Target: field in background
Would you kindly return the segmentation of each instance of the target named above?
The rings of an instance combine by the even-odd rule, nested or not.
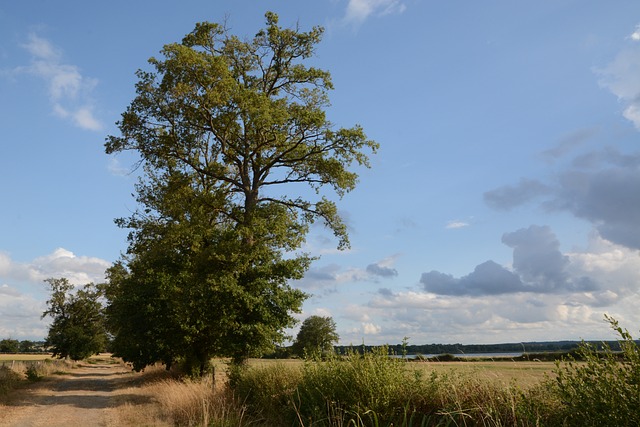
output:
[[[426,374],[433,371],[440,373],[455,372],[508,385],[514,383],[521,387],[526,388],[538,384],[547,378],[552,376],[555,366],[555,362],[513,361],[467,361],[463,362],[411,362],[407,365],[412,369],[417,369],[424,370]]]
[[[433,371],[440,374],[451,373],[456,373],[506,385],[514,383],[523,388],[529,387],[538,384],[548,377],[552,377],[556,362],[540,361],[515,361],[475,360],[473,361],[449,362],[407,362],[407,368],[414,370],[421,370],[426,377]],[[285,367],[302,367],[304,362],[299,359],[249,359],[249,367],[265,367],[276,364]],[[226,378],[228,359],[215,359],[211,362],[215,368],[216,382],[223,382]]]
[[[51,353],[26,354],[22,353],[18,353],[14,354],[0,354],[0,361],[22,361],[43,360],[52,358]]]

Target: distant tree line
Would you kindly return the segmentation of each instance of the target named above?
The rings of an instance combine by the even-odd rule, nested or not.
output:
[[[20,341],[15,339],[2,339],[0,342],[0,353],[26,353],[45,352],[45,341],[36,341],[24,340]]]
[[[431,354],[463,354],[486,353],[529,353],[552,352],[567,352],[578,348],[582,341],[550,341],[546,342],[528,342],[512,343],[490,344],[439,344],[407,345],[403,347],[403,344],[388,345],[390,354],[420,354],[424,355]],[[587,341],[587,343],[597,350],[602,350],[607,346],[614,351],[621,351],[618,341]],[[365,351],[369,352],[379,346],[362,345],[358,346],[336,346],[335,349],[338,354],[343,354],[352,349],[362,352]]]

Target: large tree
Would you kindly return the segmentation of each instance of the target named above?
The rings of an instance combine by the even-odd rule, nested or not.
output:
[[[107,154],[130,150],[138,154],[144,171],[136,189],[140,209],[118,224],[131,229],[128,254],[112,273],[109,314],[117,350],[132,361],[137,357],[131,346],[146,345],[155,350],[141,363],[178,358],[202,366],[213,355],[228,355],[237,361],[266,350],[284,337],[282,330],[293,325],[292,311],[298,311],[306,295],[288,285],[289,280],[302,278],[312,258],[299,252],[310,224],[320,219],[338,236],[340,249],[349,246],[347,233],[334,202],[325,197],[327,186],[340,197],[355,187],[358,178],[351,165],[369,166],[366,151],[376,152],[377,144],[367,139],[361,127],[335,129],[324,115],[332,85],[329,72],[305,65],[324,31],[317,27],[308,32],[280,27],[276,14],[266,13],[266,27],[247,42],[229,33],[221,24],[201,23],[179,43],[166,45],[161,52],[163,59],[150,58],[154,71],[138,71],[137,95],[118,122],[121,135],[107,137]],[[139,324],[128,326],[127,316],[136,313],[150,317]],[[181,337],[166,339],[160,330],[173,331]],[[142,295],[153,295],[148,303]],[[154,315],[163,325],[155,325]],[[142,305],[138,313],[135,301]]]
[[[46,344],[52,348],[53,356],[68,357],[74,360],[82,360],[105,349],[107,344],[107,336],[104,321],[103,308],[101,303],[102,291],[100,287],[93,284],[88,284],[77,290],[66,278],[51,278],[46,280],[51,289],[51,296],[47,303],[47,309],[41,317],[51,316],[53,320],[49,328]]]

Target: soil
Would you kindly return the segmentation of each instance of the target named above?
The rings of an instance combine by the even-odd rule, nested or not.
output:
[[[115,364],[107,360],[92,364],[83,364],[67,373],[50,377],[13,392],[8,402],[0,406],[0,427],[55,427],[59,426],[72,427],[112,426],[135,425],[122,419],[122,413],[131,413],[133,408],[139,407],[143,411],[154,403],[151,398],[139,392],[136,383],[139,374],[132,373],[131,369],[121,364]]]

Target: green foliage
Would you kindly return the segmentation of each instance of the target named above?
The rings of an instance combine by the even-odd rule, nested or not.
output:
[[[265,366],[235,368],[230,375],[230,385],[239,402],[246,405],[248,425],[332,426],[515,426],[564,425],[560,402],[546,384],[526,390],[492,382],[482,378],[450,372],[422,376],[419,371],[412,369],[413,365],[400,358],[389,357],[388,348],[381,347],[363,354],[351,350],[344,356],[336,356],[327,360],[306,360],[303,365],[269,364]]]
[[[558,364],[555,372],[557,376],[554,389],[562,403],[567,425],[584,426],[636,426],[640,424],[640,351],[637,344],[627,330],[620,327],[616,319],[605,317],[619,337],[621,353],[616,353],[607,348],[599,353],[593,346],[583,343],[579,350],[579,354],[583,362],[576,362],[574,358]]]
[[[26,377],[29,381],[34,382],[41,380],[42,378],[41,374],[39,373],[36,365],[34,364],[30,364],[27,368],[25,372]]]
[[[20,350],[20,343],[18,340],[12,339],[2,339],[4,340],[0,340],[0,353],[18,353]]]
[[[319,356],[333,351],[333,343],[337,342],[339,337],[336,331],[336,324],[332,317],[325,317],[313,315],[304,320],[298,333],[292,349],[294,353],[301,357]]]
[[[375,153],[378,144],[367,139],[361,128],[335,129],[325,116],[331,82],[329,72],[304,65],[322,36],[321,27],[306,32],[279,27],[276,14],[266,13],[266,27],[246,42],[214,23],[200,23],[179,43],[167,44],[161,52],[162,58],[148,60],[154,71],[138,71],[137,94],[118,123],[121,136],[109,136],[105,145],[108,154],[130,150],[138,153],[144,173],[135,189],[140,209],[129,218],[116,220],[119,226],[131,229],[127,256],[109,272],[107,321],[114,336],[113,350],[139,370],[156,361],[181,362],[188,371],[203,373],[211,356],[230,356],[237,362],[270,351],[285,338],[283,331],[295,323],[292,313],[299,311],[306,294],[287,285],[292,280],[302,278],[312,259],[299,251],[310,225],[320,219],[335,233],[342,248],[348,246],[348,235],[334,203],[319,193],[326,186],[340,197],[354,188],[358,178],[351,165],[368,167],[367,149]],[[315,200],[310,200],[304,186],[315,190]]]
[[[81,360],[101,351],[106,347],[107,338],[101,301],[102,290],[94,284],[88,284],[74,292],[74,287],[66,278],[50,279],[45,280],[51,288],[51,296],[47,303],[47,309],[41,317],[51,316],[53,320],[49,328],[47,339],[47,345],[51,346],[53,355],[64,358],[68,357],[74,360]]]
[[[304,365],[304,381],[298,390],[300,398],[300,413],[307,419],[320,419],[327,415],[327,402],[331,404],[333,412],[342,417],[346,414],[355,413],[361,414],[371,410],[381,419],[393,419],[397,412],[413,399],[413,393],[420,389],[421,379],[417,372],[413,374],[408,371],[405,362],[388,356],[388,348],[384,346],[363,354],[351,351],[345,356],[334,358],[326,362],[315,363],[309,362]]]
[[[25,340],[24,340],[20,342],[19,348],[19,352],[21,353],[25,353],[32,352],[36,349],[34,348],[35,344],[33,341]]]

